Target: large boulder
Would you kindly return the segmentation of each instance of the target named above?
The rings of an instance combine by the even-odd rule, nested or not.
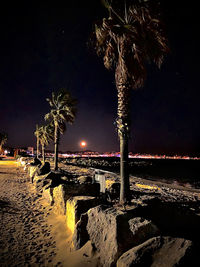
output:
[[[51,172],[48,173],[43,175],[39,175],[38,176],[37,171],[33,179],[33,183],[37,186],[41,184],[42,187],[47,184],[47,181],[52,180],[54,178],[54,174]],[[46,180],[46,184],[45,182]]]
[[[71,198],[70,197],[67,201],[66,208],[66,222],[67,226],[71,231],[73,234],[75,227],[75,225],[79,220],[82,214],[86,212],[91,208],[96,206],[100,204],[98,199],[96,197],[88,196],[76,196]]]
[[[40,166],[37,170],[37,175],[44,175],[50,172],[51,171],[50,167],[50,163],[48,162],[46,162]]]
[[[39,167],[34,165],[35,166],[30,165],[28,168],[28,173],[30,178],[30,182],[33,183],[34,176],[35,176]]]
[[[190,266],[194,259],[191,253],[192,245],[192,241],[183,239],[184,238],[162,237],[158,236],[150,239],[139,245],[131,249],[126,252],[118,259],[117,263],[117,267],[141,266],[156,266],[163,267],[184,266]]]
[[[89,236],[86,228],[87,226],[88,221],[88,217],[87,213],[83,213],[85,214],[82,214],[80,219],[77,223],[75,227],[74,232],[72,238],[72,244],[74,249],[76,250],[80,249],[83,245],[85,245],[88,240],[89,240]]]
[[[66,190],[66,186],[62,184],[60,184],[60,185],[54,188],[53,191],[54,208],[54,210],[57,214],[62,215],[64,215],[66,212],[66,205],[67,197]]]
[[[33,160],[33,162],[29,162],[31,163],[28,165],[33,166],[41,166],[42,164],[42,163],[36,156]]]
[[[85,175],[81,175],[83,176],[79,176],[77,179],[80,184],[85,184],[92,183],[92,177]]]
[[[72,182],[63,182],[61,178],[59,181],[63,183],[61,184],[57,184],[56,186],[56,181],[59,179],[54,179],[52,182],[51,187],[53,187],[53,196],[54,209],[57,214],[62,214],[63,216],[66,212],[66,204],[68,199],[72,197],[79,196],[87,196],[94,197],[99,196],[99,184],[76,184]],[[87,211],[86,209],[83,213]],[[93,207],[93,204],[92,206],[89,207]]]
[[[43,196],[47,202],[48,204],[52,206],[54,202],[53,199],[53,189],[54,188],[50,187],[45,186],[43,189]]]
[[[91,209],[87,212],[88,219],[84,218],[84,222],[79,222],[76,226],[75,233],[78,233],[81,238],[80,232],[84,232],[83,227],[87,221],[86,229],[88,233],[88,236],[97,251],[100,255],[100,261],[103,266],[114,266],[118,258],[126,251],[134,246],[138,245],[143,242],[154,236],[158,235],[159,231],[157,227],[150,221],[146,220],[142,218],[134,218],[135,214],[134,210],[125,211],[118,209],[113,208],[109,208],[105,206],[98,206]]]

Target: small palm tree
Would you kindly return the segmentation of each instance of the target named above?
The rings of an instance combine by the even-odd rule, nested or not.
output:
[[[1,153],[3,149],[3,145],[7,142],[8,138],[8,137],[7,133],[3,132],[1,133],[0,134],[0,153]]]
[[[107,69],[113,68],[115,71],[115,81],[118,94],[118,116],[116,121],[118,130],[118,134],[120,142],[120,174],[121,178],[120,201],[121,203],[125,203],[129,197],[129,186],[128,159],[128,144],[130,125],[131,120],[130,115],[130,100],[131,90],[142,87],[146,78],[146,64],[153,62],[159,67],[160,67],[166,54],[169,50],[167,45],[167,41],[160,18],[159,6],[155,5],[157,1],[145,0],[138,0],[128,1],[133,4],[126,5],[126,1],[114,1],[104,0],[105,5],[109,12],[109,17],[96,24],[93,36],[94,46],[98,55],[103,56],[104,64]]]
[[[45,148],[49,143],[52,139],[53,141],[53,130],[54,130],[52,125],[50,124],[42,126],[39,127],[39,141],[41,145],[42,149],[42,153],[43,163],[45,163]]]
[[[34,133],[35,137],[36,135],[37,145],[37,150],[36,155],[37,153],[37,158],[39,158],[39,142],[40,132],[38,124],[36,126],[36,131]]]
[[[54,170],[58,170],[58,147],[59,143],[60,135],[64,133],[66,129],[66,122],[72,124],[74,121],[76,113],[76,105],[77,101],[76,100],[72,98],[70,93],[64,89],[61,89],[58,93],[52,92],[52,97],[47,99],[51,108],[52,108],[50,112],[49,113],[45,115],[45,120],[51,121],[54,126],[54,143],[55,147],[54,160]]]

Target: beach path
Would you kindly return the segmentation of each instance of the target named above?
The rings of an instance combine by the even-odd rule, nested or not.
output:
[[[48,215],[51,213],[51,207],[42,205],[42,201],[39,194],[34,189],[33,185],[30,184],[26,174],[22,167],[19,166],[17,161],[11,160],[10,161],[2,160],[0,163],[0,266],[59,266],[61,262],[55,262],[57,251],[55,239],[51,229],[54,226],[49,223]]]

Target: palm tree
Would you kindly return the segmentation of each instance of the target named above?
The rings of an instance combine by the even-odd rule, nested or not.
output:
[[[74,121],[76,113],[76,100],[72,98],[70,93],[64,89],[61,89],[58,93],[52,92],[52,97],[47,99],[52,109],[49,113],[45,115],[45,120],[51,121],[53,123],[54,127],[54,143],[55,147],[54,160],[54,170],[58,170],[58,147],[59,143],[60,135],[64,133],[66,129],[66,122],[72,124]]]
[[[156,1],[146,0],[132,0],[127,6],[125,1],[113,1],[112,5],[109,0],[104,0],[105,5],[109,12],[109,17],[95,24],[95,29],[93,33],[93,44],[99,56],[103,56],[104,64],[107,69],[114,69],[115,73],[115,81],[118,94],[118,116],[116,121],[120,143],[120,175],[121,179],[120,200],[121,203],[125,203],[130,197],[128,165],[128,143],[131,120],[130,115],[130,101],[131,89],[136,89],[142,87],[146,78],[146,64],[154,62],[159,68],[163,61],[164,57],[169,51],[166,39],[158,10],[159,7],[156,3]]]
[[[49,125],[40,126],[38,130],[39,130],[39,141],[41,145],[42,149],[42,153],[43,163],[45,163],[45,148],[49,143],[52,139],[53,141],[53,130],[54,130],[52,125],[51,124],[47,124]]]
[[[36,151],[37,155],[37,158],[39,158],[39,139],[40,131],[37,123],[36,126],[36,131],[34,133],[35,137],[36,135],[37,145],[37,153]]]
[[[3,145],[7,142],[8,138],[8,137],[7,133],[2,132],[1,134],[0,132],[0,153],[1,153],[3,149]]]

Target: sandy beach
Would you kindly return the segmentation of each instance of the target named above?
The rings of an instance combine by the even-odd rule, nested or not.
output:
[[[35,187],[30,183],[27,171],[14,160],[10,161],[2,160],[0,163],[0,214],[1,218],[0,233],[0,266],[70,266],[86,266],[90,267],[97,266],[97,262],[98,255],[93,255],[90,242],[78,251],[74,252],[70,252],[71,237],[71,233],[67,230],[64,216],[55,214],[51,206],[47,204],[40,193],[36,192]],[[184,189],[170,184],[168,188],[165,184],[153,182],[155,187],[151,192],[152,196],[155,192],[162,200],[177,202],[188,201],[195,212],[199,213],[199,201],[200,197],[199,190],[193,190],[186,188]],[[143,193],[153,183],[138,178],[131,186],[132,190]],[[92,174],[90,169],[71,166],[66,167],[68,172],[77,173],[83,173]]]
[[[52,229],[53,225],[49,223],[52,219],[51,208],[42,203],[41,195],[37,194],[27,178],[27,175],[23,168],[18,166],[18,163],[13,161],[0,161],[0,185],[1,189],[0,194],[0,214],[1,218],[0,233],[0,266],[59,266],[60,262],[57,259],[57,253],[55,233]]]
[[[76,252],[71,253],[70,243],[71,245],[71,233],[67,230],[65,222],[65,217],[60,215],[56,215],[50,206],[46,202],[39,193],[37,193],[34,187],[30,182],[26,171],[21,167],[17,161],[8,161],[4,160],[0,162],[0,185],[1,189],[0,194],[0,214],[1,218],[0,231],[0,267],[13,266],[64,266],[68,267],[75,266],[96,266],[96,262],[95,257],[89,259],[90,243],[81,250]]]

